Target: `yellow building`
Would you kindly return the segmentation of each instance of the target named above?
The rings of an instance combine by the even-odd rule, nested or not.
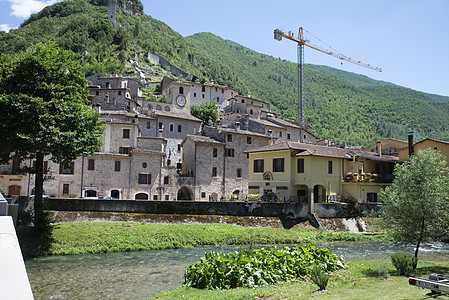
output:
[[[249,177],[248,190],[250,194],[276,194],[280,200],[289,201],[314,203],[340,201],[377,202],[378,193],[386,186],[392,182],[394,165],[398,161],[398,157],[351,149],[292,142],[287,141],[282,143],[266,146],[249,151]]]
[[[420,150],[429,149],[431,149],[439,151],[445,156],[449,167],[449,142],[433,139],[428,139],[430,138],[423,140],[414,144],[413,147],[415,153]],[[397,153],[400,161],[404,161],[408,160],[409,154],[409,152],[408,147],[397,151]]]

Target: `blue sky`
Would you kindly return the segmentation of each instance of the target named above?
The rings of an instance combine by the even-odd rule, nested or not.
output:
[[[191,35],[198,32],[211,32],[225,39],[231,40],[259,52],[296,62],[296,44],[285,39],[280,42],[273,39],[273,30],[277,28],[296,32],[300,26],[312,34],[305,33],[310,42],[324,47],[328,45],[347,56],[382,68],[384,72],[380,73],[349,63],[341,64],[340,60],[306,47],[305,63],[325,65],[367,76],[425,92],[449,96],[449,84],[448,80],[449,64],[448,50],[449,46],[449,0],[407,1],[384,0],[368,1],[345,0],[337,1],[316,1],[312,0],[284,1],[247,0],[209,1],[200,0],[192,1],[173,0],[169,2],[143,0],[145,13],[165,23],[184,36]],[[31,13],[36,12],[56,0],[43,1],[31,0],[0,0],[0,31],[18,27]]]

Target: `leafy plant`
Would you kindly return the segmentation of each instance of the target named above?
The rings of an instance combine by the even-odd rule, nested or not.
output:
[[[391,259],[394,266],[398,271],[400,275],[405,275],[409,273],[412,270],[416,269],[418,258],[414,257],[411,257],[404,253],[396,253],[391,255]]]
[[[208,252],[201,261],[188,267],[184,276],[184,283],[189,286],[204,289],[227,289],[239,287],[255,287],[284,281],[288,281],[307,276],[316,265],[320,265],[320,268],[325,272],[330,272],[344,267],[342,261],[327,248],[317,249],[316,246],[306,246],[298,245],[292,248],[288,247],[281,248],[277,247],[257,249],[246,249],[226,254],[214,252]]]
[[[328,284],[329,278],[330,276],[326,273],[321,265],[315,265],[312,269],[309,276],[313,283],[314,283],[318,286],[320,290],[325,290]]]

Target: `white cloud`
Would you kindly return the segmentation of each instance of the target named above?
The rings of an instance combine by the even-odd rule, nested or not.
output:
[[[0,31],[10,32],[8,31],[12,28],[7,24],[0,24]]]
[[[30,16],[32,14],[38,12],[44,8],[46,6],[54,4],[57,0],[40,1],[34,0],[9,0],[11,3],[11,8],[12,10],[11,15],[21,18],[26,18]]]

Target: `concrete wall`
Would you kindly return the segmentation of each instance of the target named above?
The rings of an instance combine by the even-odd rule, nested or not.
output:
[[[0,296],[1,299],[33,299],[33,295],[24,264],[19,244],[14,227],[12,218],[8,216],[0,216]]]
[[[141,213],[164,214],[216,215],[250,216],[263,217],[278,217],[307,218],[308,205],[303,203],[297,204],[256,202],[216,202],[194,201],[148,201],[126,200],[107,200],[73,199],[75,198],[63,199],[50,198],[45,200],[46,207],[50,210],[61,211],[85,211],[108,212],[124,212]],[[317,203],[315,207],[316,214],[321,218],[346,218],[364,215],[372,211],[377,211],[378,207],[377,205],[360,204],[356,206],[349,204],[339,204]]]

